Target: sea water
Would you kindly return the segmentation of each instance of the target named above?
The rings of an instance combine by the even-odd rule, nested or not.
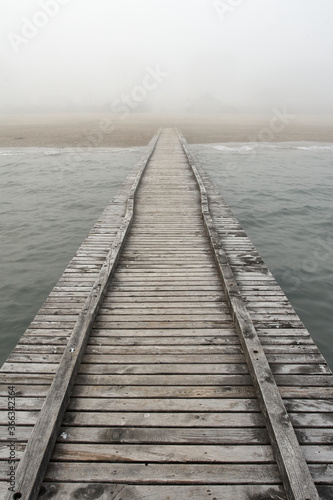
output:
[[[196,145],[192,148],[201,164],[205,168],[282,288],[332,368],[333,368],[333,143],[286,142],[284,143],[236,143],[224,144]]]
[[[117,192],[127,175],[142,155],[143,148],[102,149],[74,151],[70,149],[26,148],[0,149],[0,346],[0,367],[6,359],[19,338],[24,332],[105,207]]]
[[[191,145],[192,150],[233,211],[307,327],[332,368],[333,366],[332,324],[333,320],[333,144],[289,143],[245,143]],[[78,154],[68,149],[32,148],[0,148],[0,257],[0,365],[2,364],[41,306],[83,240],[109,201],[116,193],[126,176],[141,156],[143,148],[110,148],[82,151]]]

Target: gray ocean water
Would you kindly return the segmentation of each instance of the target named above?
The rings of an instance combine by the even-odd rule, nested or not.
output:
[[[333,143],[286,142],[282,143],[218,144],[192,147],[197,157],[212,179],[242,225],[313,337],[329,364],[333,369]]]
[[[32,320],[71,259],[107,204],[114,196],[127,175],[141,156],[143,148],[124,149],[98,149],[78,154],[69,150],[62,150],[42,148],[0,149],[0,346],[0,367],[18,340]]]
[[[270,144],[216,144],[191,146],[202,165],[208,172],[289,298],[292,304],[313,336],[329,363],[333,367],[332,325],[333,321],[333,144],[303,143]],[[125,177],[141,156],[142,148],[105,149],[83,152],[78,156],[68,150],[40,148],[0,149],[0,327],[0,366],[33,318],[79,246],[110,199],[114,196]]]

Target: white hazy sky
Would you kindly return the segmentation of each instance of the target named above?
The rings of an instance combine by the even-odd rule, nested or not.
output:
[[[219,98],[225,105],[269,107],[286,105],[290,108],[333,110],[333,0],[180,0],[0,0],[0,106],[28,106],[36,104],[103,103],[113,101],[141,85],[149,67],[158,67],[170,76],[162,78],[156,89],[149,91],[150,96],[165,107],[186,106],[190,100],[208,92]]]

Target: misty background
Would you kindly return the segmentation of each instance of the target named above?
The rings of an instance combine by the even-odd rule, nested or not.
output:
[[[333,113],[333,28],[333,0],[70,0],[0,0],[0,55],[1,63],[0,86],[0,107],[3,112],[14,111],[86,110],[111,111],[115,101],[120,101],[136,87],[141,86],[149,68],[158,68],[166,75],[137,107],[135,111],[242,111],[247,110],[270,111],[273,107],[285,105],[290,112],[305,113]]]

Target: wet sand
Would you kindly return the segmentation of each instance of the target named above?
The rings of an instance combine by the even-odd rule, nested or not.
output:
[[[262,141],[278,142],[283,141],[310,141],[333,142],[333,116],[324,115],[320,116],[300,115],[294,117],[286,116],[282,119],[273,115],[226,114],[204,115],[187,114],[183,115],[171,115],[131,114],[125,120],[109,114],[62,114],[11,115],[0,115],[0,147],[73,147],[77,148],[86,147],[121,147],[142,146],[146,144],[160,126],[169,127],[178,127],[183,133],[189,143],[247,142]]]

